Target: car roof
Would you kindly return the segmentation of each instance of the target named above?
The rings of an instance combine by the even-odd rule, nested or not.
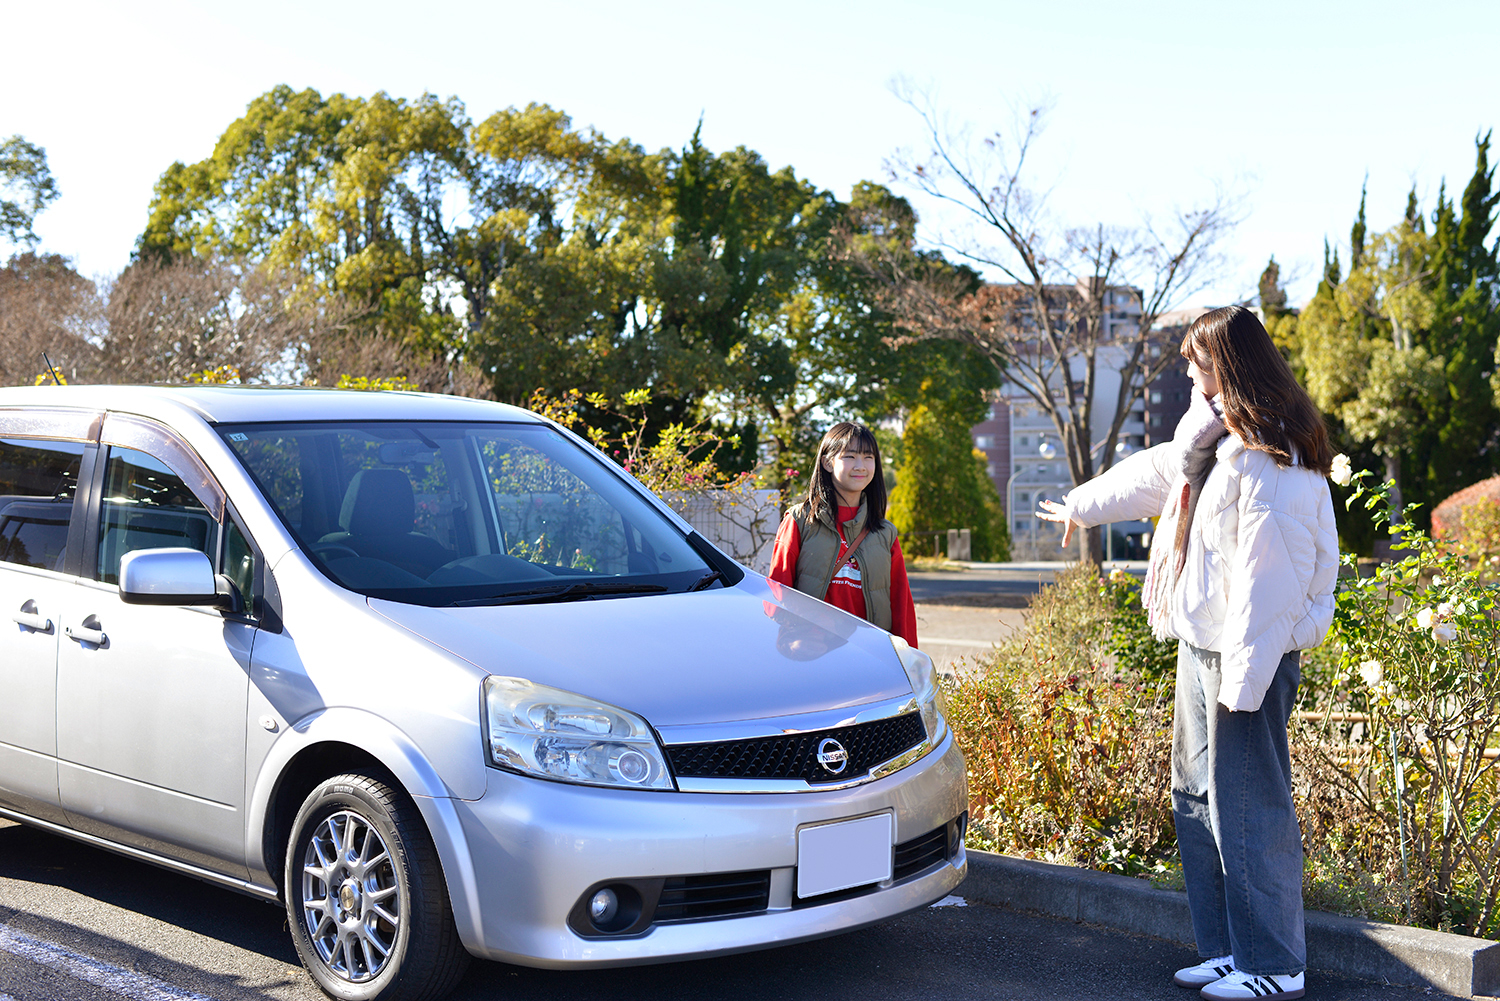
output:
[[[539,421],[537,414],[505,404],[448,395],[399,391],[365,391],[293,386],[150,385],[143,386],[69,385],[0,388],[0,408],[59,408],[123,412],[160,419],[170,423],[191,413],[210,423],[234,423],[337,420]]]

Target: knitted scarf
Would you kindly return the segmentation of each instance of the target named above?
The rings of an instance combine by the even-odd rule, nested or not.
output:
[[[1172,486],[1167,506],[1152,542],[1143,592],[1149,622],[1158,641],[1168,639],[1167,628],[1171,620],[1173,595],[1187,558],[1188,536],[1204,484],[1216,461],[1216,446],[1227,434],[1218,397],[1211,400],[1194,391],[1192,403],[1176,429],[1172,444],[1180,453],[1180,471]]]

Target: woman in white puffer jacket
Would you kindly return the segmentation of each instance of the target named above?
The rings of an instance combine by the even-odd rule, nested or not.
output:
[[[1192,403],[1172,441],[1137,454],[1070,492],[1062,504],[1044,502],[1040,518],[1065,523],[1064,546],[1074,528],[1159,516],[1143,596],[1155,634],[1179,640],[1172,769],[1173,808],[1195,936],[1203,963],[1177,972],[1175,982],[1213,1000],[1303,997],[1305,961],[1301,840],[1292,800],[1287,728],[1300,678],[1300,650],[1320,644],[1331,623],[1339,551],[1327,478],[1332,459],[1323,419],[1254,314],[1238,306],[1206,312],[1191,325],[1181,347],[1195,388]]]

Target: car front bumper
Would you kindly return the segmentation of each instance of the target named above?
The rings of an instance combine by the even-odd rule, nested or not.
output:
[[[461,825],[461,838],[438,837],[460,935],[469,951],[479,957],[533,967],[616,966],[712,956],[788,944],[847,931],[924,906],[946,895],[964,879],[968,862],[960,842],[948,859],[908,877],[850,894],[829,894],[827,902],[793,900],[798,828],[890,811],[897,845],[929,833],[961,816],[967,807],[964,760],[950,732],[939,747],[915,763],[885,778],[840,791],[778,794],[681,793],[607,789],[557,783],[490,769],[486,794],[474,801],[449,800],[448,822]],[[569,927],[568,916],[585,892],[604,881],[770,870],[769,907],[750,914],[657,924],[631,937],[584,937]]]

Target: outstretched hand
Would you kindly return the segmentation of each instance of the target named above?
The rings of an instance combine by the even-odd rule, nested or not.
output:
[[[1061,543],[1061,548],[1066,548],[1069,544],[1075,527],[1080,528],[1088,527],[1069,518],[1066,513],[1066,505],[1050,500],[1041,500],[1036,516],[1044,520],[1064,524],[1064,531]]]

